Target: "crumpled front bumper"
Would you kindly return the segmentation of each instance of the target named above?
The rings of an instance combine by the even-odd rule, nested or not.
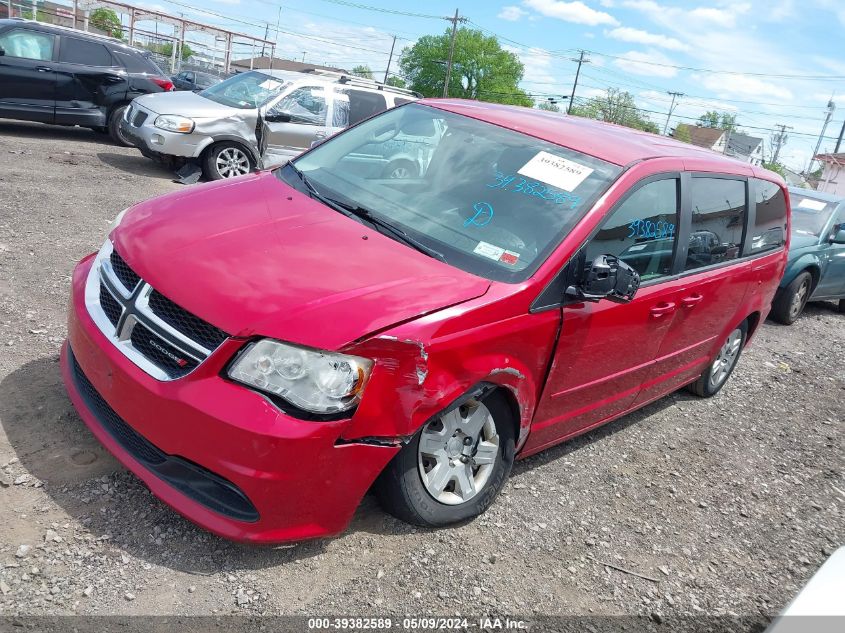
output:
[[[399,448],[359,443],[337,443],[350,420],[327,422],[306,421],[288,417],[260,395],[221,377],[221,371],[243,342],[231,338],[187,377],[169,382],[156,381],[121,354],[100,331],[86,311],[83,286],[92,260],[90,256],[77,266],[73,278],[67,341],[62,350],[61,367],[66,389],[80,416],[99,441],[162,500],[182,515],[211,532],[233,540],[273,543],[336,535],[345,529],[365,492]]]

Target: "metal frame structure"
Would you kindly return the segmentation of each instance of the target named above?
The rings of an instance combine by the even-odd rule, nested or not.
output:
[[[158,38],[171,40],[179,44],[173,46],[173,67],[176,67],[177,58],[181,56],[181,52],[187,33],[200,32],[212,35],[216,42],[219,38],[225,41],[224,71],[229,73],[232,60],[232,50],[234,45],[240,43],[252,44],[253,48],[256,44],[269,45],[272,57],[275,53],[276,43],[270,40],[198,22],[158,11],[111,0],[74,0],[74,5],[84,10],[84,29],[88,31],[88,17],[91,10],[99,8],[108,8],[120,14],[129,16],[128,40],[132,44],[136,31],[136,23],[143,21],[153,21],[173,26],[174,32],[170,35],[158,34]],[[242,42],[235,42],[236,38]]]

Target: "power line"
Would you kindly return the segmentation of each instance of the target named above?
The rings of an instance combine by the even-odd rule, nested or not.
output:
[[[345,0],[319,0],[327,3],[365,10],[407,17],[412,17],[430,19],[443,19],[443,16],[410,12],[385,8],[362,4]]]

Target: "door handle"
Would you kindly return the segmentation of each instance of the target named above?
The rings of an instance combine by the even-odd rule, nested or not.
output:
[[[37,66],[35,69],[40,72],[51,72],[53,69],[51,67],[43,66]]]
[[[651,315],[657,318],[659,318],[666,314],[670,314],[674,312],[676,308],[676,304],[673,302],[661,302],[650,309]]]
[[[323,139],[327,138],[327,132],[325,131],[319,131],[315,132],[314,137],[316,139]]]
[[[693,307],[702,301],[704,297],[700,294],[696,293],[696,294],[683,298],[681,302],[683,306],[689,308]]]

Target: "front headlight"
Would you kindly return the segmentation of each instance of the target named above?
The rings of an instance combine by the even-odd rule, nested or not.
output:
[[[282,398],[296,407],[312,413],[329,414],[348,410],[357,405],[373,366],[372,360],[344,354],[313,350],[269,339],[263,339],[250,345],[229,369],[229,377],[259,390]]]
[[[190,133],[194,130],[195,124],[193,120],[189,118],[176,115],[159,115],[154,122],[154,126],[160,129],[180,133]]]

